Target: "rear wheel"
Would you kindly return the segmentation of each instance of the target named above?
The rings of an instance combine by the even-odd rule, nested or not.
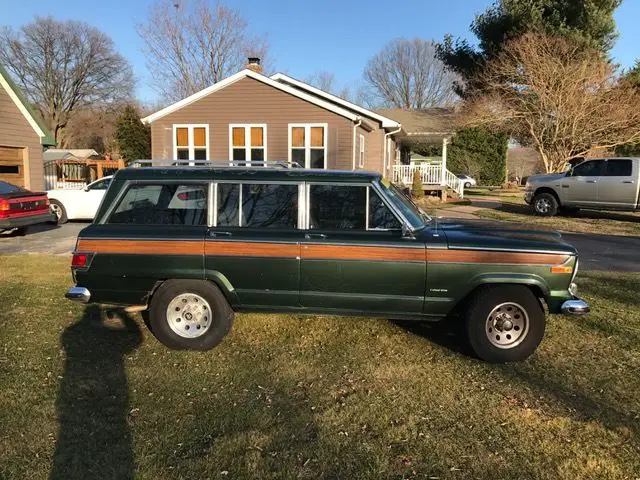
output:
[[[534,210],[537,215],[544,216],[552,216],[556,215],[558,211],[559,205],[558,201],[554,195],[549,193],[540,193],[534,197],[532,204]]]
[[[152,332],[160,342],[170,348],[179,349],[208,350],[219,344],[232,327],[233,312],[228,302],[218,287],[206,281],[192,280],[168,280],[159,287],[153,296],[149,311],[149,322]]]
[[[471,187],[471,183],[470,182],[466,182],[464,185],[464,187],[468,189],[469,188]]]
[[[544,333],[546,320],[544,311],[539,301],[530,289],[524,286],[516,285],[488,287],[478,291],[472,299],[464,315],[468,341],[477,356],[488,362],[499,363],[524,360],[534,352],[542,340]]]
[[[56,217],[58,224],[65,224],[68,220],[66,210],[61,202],[52,199],[50,202],[50,208],[52,212]]]

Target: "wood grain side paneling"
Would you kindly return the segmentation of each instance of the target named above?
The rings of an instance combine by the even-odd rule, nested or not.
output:
[[[205,246],[205,254],[209,256],[241,256],[268,257],[295,258],[299,257],[300,248],[299,244],[293,243],[289,244],[281,243],[253,242],[206,241]]]
[[[87,239],[79,239],[76,251],[99,253],[124,254],[145,254],[168,255],[202,255],[204,251],[203,240],[183,241],[145,240],[109,240]]]
[[[301,254],[302,259],[352,260],[381,261],[416,262],[425,262],[425,250],[421,248],[393,247],[379,247],[359,246],[337,245],[323,245],[311,244],[302,246]]]
[[[569,259],[569,255],[559,254],[552,254],[509,252],[500,252],[465,250],[440,250],[432,249],[427,251],[427,261],[433,263],[467,263],[490,264],[547,265],[559,265],[564,263]]]

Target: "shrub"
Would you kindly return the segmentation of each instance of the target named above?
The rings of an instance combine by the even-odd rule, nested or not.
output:
[[[419,199],[424,196],[424,191],[422,182],[419,170],[415,170],[414,173],[411,193],[414,198]]]

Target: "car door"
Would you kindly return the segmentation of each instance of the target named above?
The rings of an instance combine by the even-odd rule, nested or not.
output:
[[[561,187],[563,190],[566,205],[583,206],[598,205],[598,181],[604,165],[604,160],[599,159],[597,160],[588,160],[576,166],[569,174],[561,180]]]
[[[88,185],[80,195],[76,197],[77,205],[75,206],[77,214],[77,218],[86,219],[93,219],[106,192],[110,184],[112,177],[108,177],[96,181]]]
[[[631,159],[607,159],[598,182],[598,200],[601,207],[616,209],[626,209],[631,210],[635,208],[638,195],[638,162]]]
[[[300,301],[302,306],[310,309],[324,311],[358,311],[390,314],[395,313],[421,313],[423,306],[426,270],[424,242],[403,235],[401,222],[384,198],[372,184],[319,183],[308,183],[306,200],[308,226],[301,248],[300,285]]]
[[[302,183],[292,182],[220,182],[215,183],[215,200],[213,225],[208,232],[205,244],[205,267],[208,278],[216,277],[231,286],[243,308],[299,308],[299,270],[300,266],[299,251],[302,232],[299,228],[301,211],[299,207],[300,197],[303,193]]]

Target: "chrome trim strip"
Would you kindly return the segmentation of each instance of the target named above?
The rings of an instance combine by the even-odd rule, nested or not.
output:
[[[447,247],[451,250],[462,250],[485,251],[494,251],[508,253],[538,253],[559,254],[571,256],[577,256],[577,254],[571,252],[554,250],[536,250],[528,249],[496,248],[492,247],[454,246]]]

